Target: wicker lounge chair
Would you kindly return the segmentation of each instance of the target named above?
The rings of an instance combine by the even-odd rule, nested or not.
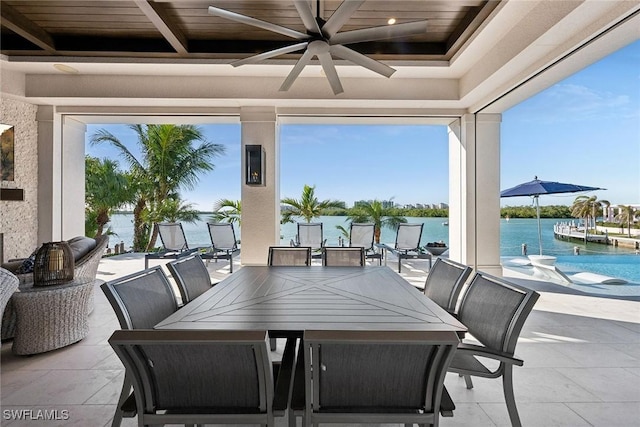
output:
[[[505,399],[512,426],[521,426],[514,395],[512,370],[514,365],[521,366],[525,363],[515,356],[514,352],[521,329],[539,296],[537,292],[511,283],[502,279],[478,272],[473,277],[462,299],[458,314],[459,320],[467,326],[469,333],[481,343],[479,345],[460,343],[448,371],[464,376],[468,390],[473,387],[471,376],[490,378],[502,378]],[[499,364],[492,363],[491,369],[481,362],[481,358],[491,359]]]
[[[99,263],[108,245],[109,238],[106,234],[95,238],[95,246],[90,246],[90,249],[83,245],[88,252],[79,252],[78,259],[75,260],[74,267],[74,279],[88,278],[92,280],[96,278]],[[11,339],[15,333],[15,327],[16,317],[13,307],[13,303],[10,299],[2,318],[2,340]],[[16,274],[21,284],[27,284],[33,281],[33,273],[26,273],[24,274]],[[94,306],[94,293],[92,289],[89,299],[89,310],[92,311]],[[68,241],[71,245],[74,241],[89,240],[94,240],[87,238],[83,238],[79,236]],[[16,267],[23,262],[13,261],[11,264]]]

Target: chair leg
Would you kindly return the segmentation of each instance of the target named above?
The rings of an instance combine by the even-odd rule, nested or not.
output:
[[[517,409],[514,392],[513,383],[513,376],[512,365],[506,365],[503,375],[503,388],[507,407],[512,426],[515,427],[521,427],[521,423]]]
[[[123,417],[123,413],[122,406],[127,399],[131,391],[132,383],[128,373],[125,370],[125,376],[120,396],[117,404],[116,409],[112,422],[112,427],[120,427]]]
[[[463,375],[463,376],[465,380],[467,390],[468,389],[472,389],[473,387],[473,383],[470,375]]]
[[[230,273],[233,273],[233,257],[230,253],[229,257],[230,269]]]
[[[277,347],[277,342],[276,338],[270,338],[270,349],[271,351],[275,351]]]

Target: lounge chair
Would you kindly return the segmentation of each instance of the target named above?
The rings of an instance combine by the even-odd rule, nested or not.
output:
[[[429,269],[432,265],[432,256],[430,253],[422,251],[420,248],[421,237],[424,224],[420,223],[403,223],[398,226],[396,235],[396,239],[393,249],[385,245],[385,250],[390,250],[398,257],[398,272],[401,273],[401,264],[403,259],[429,259]]]
[[[225,259],[229,260],[230,273],[233,273],[233,256],[240,252],[236,238],[233,223],[208,223],[207,225],[212,245],[211,252],[206,253],[204,257],[216,260],[221,259]]]
[[[327,241],[323,239],[323,223],[297,223],[297,230],[298,232],[296,237],[295,246],[300,247],[310,247],[312,251],[312,258],[321,258],[322,254],[321,251]]]
[[[502,378],[505,399],[512,426],[521,426],[515,399],[513,385],[513,365],[521,366],[525,363],[514,355],[518,338],[525,321],[539,297],[537,292],[514,284],[502,279],[478,271],[473,277],[462,299],[457,317],[468,328],[468,332],[481,344],[460,343],[448,370],[464,376],[468,390],[474,387],[470,376],[489,378]],[[490,367],[481,362],[483,358],[492,360]]]
[[[199,248],[190,249],[181,223],[157,223],[158,232],[163,248],[156,252],[149,253],[145,255],[145,269],[149,268],[149,259],[176,259],[180,257],[191,253],[198,250]]]
[[[375,224],[371,223],[354,223],[352,222],[350,226],[349,241],[349,247],[363,247],[365,251],[365,259],[379,259],[379,265],[382,265],[382,253],[375,252],[374,245]]]

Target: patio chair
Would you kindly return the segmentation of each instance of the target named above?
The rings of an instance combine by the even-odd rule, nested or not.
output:
[[[269,247],[268,262],[268,266],[311,266],[311,247],[273,246]],[[270,347],[272,351],[275,351],[277,347],[276,337],[272,337],[270,340]]]
[[[6,306],[13,294],[18,290],[19,280],[16,276],[4,268],[0,268],[0,317],[2,317]],[[4,323],[4,318],[2,319],[3,323]]]
[[[445,310],[453,314],[456,308],[460,293],[466,281],[472,272],[472,268],[457,262],[443,258],[437,258],[429,272],[424,287],[424,294]]]
[[[257,424],[269,427],[274,426],[274,417],[285,415],[290,387],[295,345],[290,348],[291,356],[285,357],[275,376],[267,347],[267,331],[156,330],[116,330],[108,341],[132,377],[139,425],[193,424]]]
[[[502,279],[478,272],[473,277],[462,299],[457,318],[467,327],[469,333],[481,344],[460,343],[448,371],[464,376],[468,390],[473,387],[471,376],[490,378],[502,378],[504,395],[512,426],[521,426],[514,394],[512,369],[514,365],[521,366],[525,363],[514,355],[516,344],[523,325],[539,296],[537,292],[511,283]],[[490,359],[499,363],[495,370],[486,366],[477,357]]]
[[[271,266],[311,266],[311,247],[299,247],[277,246],[269,246],[268,265]]]
[[[229,260],[230,273],[233,273],[233,256],[237,254],[240,250],[237,243],[234,227],[232,223],[207,223],[212,246],[211,253],[207,253],[206,257],[216,260],[221,259],[225,259]]]
[[[365,266],[365,253],[363,247],[325,247],[323,250],[323,266]]]
[[[295,246],[300,247],[311,247],[312,253],[312,258],[321,258],[322,256],[321,250],[327,241],[323,239],[323,223],[297,223],[297,233]]]
[[[422,251],[420,248],[421,237],[424,224],[420,223],[401,223],[398,227],[395,244],[392,250],[396,255],[398,259],[398,272],[401,273],[401,263],[403,259],[429,259],[429,267],[431,270],[432,264],[432,257],[430,253]]]
[[[379,265],[382,265],[382,254],[374,251],[374,244],[375,224],[371,223],[354,223],[352,222],[350,226],[349,243],[349,247],[363,247],[365,251],[365,259],[379,259]]]
[[[169,282],[160,265],[155,267],[142,271],[102,284],[101,288],[115,312],[122,329],[150,329],[163,320],[178,309],[178,304]],[[112,423],[112,427],[120,426],[123,417],[135,417],[137,408],[134,404],[134,396],[131,392],[133,381],[132,372],[126,369],[123,385]]]
[[[156,252],[145,254],[145,269],[149,268],[149,259],[176,259],[180,257],[191,253],[198,250],[199,248],[190,249],[188,245],[184,231],[181,223],[157,223],[158,232],[163,248]]]
[[[205,292],[213,286],[209,272],[200,255],[196,254],[192,254],[167,263],[167,267],[174,279],[178,287],[183,305],[188,303]]]
[[[303,426],[317,425],[321,423],[357,423],[438,425],[441,400],[444,392],[444,380],[447,368],[459,342],[457,335],[451,331],[428,332],[418,331],[406,331],[401,334],[389,331],[316,331],[306,330],[299,350],[289,415],[290,426],[295,426],[295,415],[303,415]],[[299,377],[300,366],[304,366],[304,384]],[[305,406],[300,407],[302,400]]]

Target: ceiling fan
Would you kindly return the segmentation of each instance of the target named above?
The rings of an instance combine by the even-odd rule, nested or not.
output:
[[[318,58],[334,94],[342,93],[343,89],[334,64],[333,57],[344,59],[389,78],[396,70],[343,45],[369,41],[403,37],[426,32],[428,21],[421,21],[341,32],[338,32],[365,0],[344,0],[327,21],[318,16],[314,17],[309,0],[293,0],[294,4],[307,32],[303,33],[289,28],[212,6],[207,9],[210,14],[284,35],[300,41],[294,44],[248,57],[231,63],[235,67],[247,64],[252,64],[281,55],[305,50],[279,89],[284,92],[290,88],[305,66],[309,64],[313,56]]]

